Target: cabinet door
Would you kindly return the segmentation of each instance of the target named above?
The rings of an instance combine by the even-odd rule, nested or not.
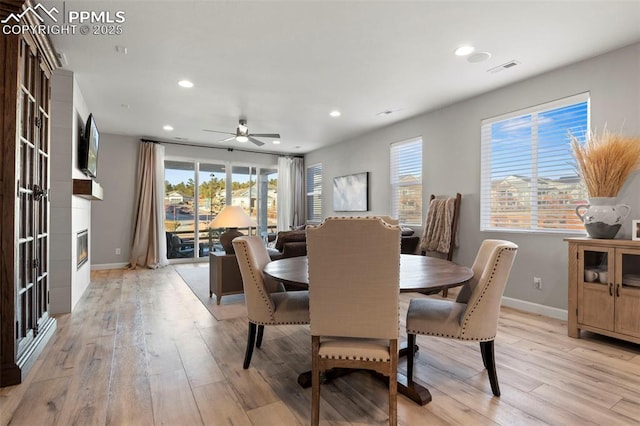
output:
[[[590,246],[579,246],[578,276],[578,323],[606,330],[613,331],[614,323],[614,297],[613,286],[609,284],[611,280],[608,276],[609,271],[613,272],[614,250]]]
[[[615,331],[621,333],[640,338],[640,250],[620,248],[616,250],[616,266],[615,283],[616,295],[615,318]]]

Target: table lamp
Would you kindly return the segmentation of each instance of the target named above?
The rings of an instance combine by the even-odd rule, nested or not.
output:
[[[246,227],[257,226],[255,222],[250,218],[240,206],[226,205],[210,224],[210,228],[228,228],[225,232],[220,235],[220,242],[227,255],[228,254],[235,254],[231,240],[237,237],[243,235],[237,228],[242,227]]]

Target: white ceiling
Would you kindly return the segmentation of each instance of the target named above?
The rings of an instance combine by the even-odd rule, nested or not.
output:
[[[64,67],[74,72],[89,109],[95,114],[100,131],[166,140],[185,137],[191,143],[289,153],[305,153],[326,145],[337,143],[390,124],[562,66],[640,41],[640,1],[466,1],[180,1],[90,1],[42,2],[68,10],[125,11],[122,35],[97,35],[51,36],[55,47],[69,61]],[[267,144],[259,148],[250,143],[218,142],[226,136],[202,131],[212,129],[234,132],[240,116],[247,116],[249,130],[254,133],[281,133],[281,145]],[[452,52],[462,44],[473,44],[477,51],[489,51],[493,56],[485,62],[471,63]],[[486,70],[515,59],[522,64],[495,74]],[[194,82],[195,88],[183,89],[176,82],[185,78]],[[343,112],[340,118],[328,117],[333,108]],[[128,54],[117,53],[116,45],[126,46]],[[384,110],[398,110],[391,115],[376,116]],[[161,129],[166,123],[175,127],[171,133]]]

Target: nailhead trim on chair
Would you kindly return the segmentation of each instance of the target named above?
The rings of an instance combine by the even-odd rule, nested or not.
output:
[[[513,248],[501,248],[499,252],[487,284],[484,288],[482,292],[474,305],[468,314],[465,314],[465,318],[464,322],[462,326],[462,336],[465,334],[470,315],[473,313],[484,296],[492,282],[497,269],[500,264],[503,252],[507,250],[512,251],[516,250]],[[495,333],[492,337],[487,340],[492,340],[495,338]],[[477,339],[466,339],[462,338],[462,340],[479,340]]]
[[[258,290],[265,303],[268,308],[269,313],[271,316],[271,323],[258,322],[254,321],[250,318],[248,319],[252,322],[259,325],[275,325],[274,313],[271,307],[272,301],[270,297],[264,293],[263,288],[258,288]],[[247,245],[246,241],[238,241],[242,246],[242,255],[244,256],[248,263],[250,263],[250,260],[248,256],[248,252]],[[254,282],[257,282],[257,278],[254,273],[253,268],[249,268]],[[236,250],[236,257],[238,254]]]
[[[427,333],[417,330],[407,330],[407,334],[416,334],[433,336],[440,337],[444,337],[468,341],[490,341],[495,339],[496,335],[480,338],[472,338],[464,337],[465,329],[467,325],[468,321],[468,315],[465,315],[465,320],[462,327],[462,336],[457,336],[448,334],[434,333]],[[499,254],[498,252],[497,261],[492,270],[490,278],[488,283],[480,296],[477,301],[475,306],[471,309],[470,313],[473,313],[476,308],[478,304],[485,294],[493,278],[497,268],[500,262],[500,258],[504,250],[514,251],[517,249],[511,248],[501,248]]]
[[[371,362],[389,362],[390,358],[388,357],[384,359],[373,359],[365,357],[355,357],[331,356],[320,356],[320,358],[324,359],[328,359],[349,360],[355,360]]]

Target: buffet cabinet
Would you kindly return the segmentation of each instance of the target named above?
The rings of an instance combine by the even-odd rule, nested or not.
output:
[[[570,238],[565,240],[569,245],[568,336],[579,338],[581,330],[585,330],[640,344],[640,241],[595,239],[583,238]]]
[[[57,61],[49,40],[44,36],[28,34],[8,35],[3,34],[0,44],[0,79],[2,86],[0,93],[0,208],[1,215],[0,238],[0,386],[14,385],[21,382],[54,332],[57,323],[49,314],[49,247],[50,241],[49,210],[50,152],[50,78]],[[23,2],[3,0],[0,4],[0,19],[25,9]],[[20,24],[35,24],[33,14],[24,14]]]

